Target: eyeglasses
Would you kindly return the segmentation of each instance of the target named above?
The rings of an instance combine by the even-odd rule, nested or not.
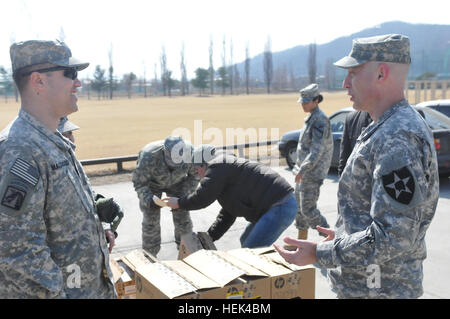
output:
[[[21,75],[24,76],[30,75],[34,72],[42,73],[55,71],[60,70],[64,70],[64,71],[63,75],[66,77],[71,79],[74,80],[77,78],[78,72],[76,68],[74,67],[67,67],[57,66],[55,67],[40,69],[35,70],[24,73]]]

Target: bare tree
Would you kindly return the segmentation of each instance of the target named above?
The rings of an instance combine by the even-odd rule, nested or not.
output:
[[[146,68],[145,61],[143,61],[143,78],[144,94],[144,98],[147,98],[147,91],[146,74]]]
[[[230,85],[230,95],[233,95],[234,80],[234,76],[233,57],[233,42],[231,38],[230,41],[230,55],[229,72],[228,70],[229,75]]]
[[[60,28],[60,32],[58,38],[59,41],[64,42],[66,37],[65,34],[63,27],[61,26]]]
[[[162,45],[161,57],[160,55],[161,78],[161,82],[163,91],[163,95],[166,96],[167,94],[168,85],[167,80],[167,58],[164,45],[163,47]]]
[[[109,53],[108,51],[109,65],[110,65],[108,71],[109,78],[108,80],[109,98],[111,100],[113,99],[114,83],[114,78],[113,74],[114,72],[112,55],[113,47],[111,42]]]
[[[250,71],[250,66],[249,47],[249,42],[247,42],[246,46],[246,50],[245,69],[245,80],[246,90],[247,96],[250,92],[249,89]]]
[[[154,77],[151,84],[153,88],[155,95],[157,95],[160,90],[160,82],[158,80],[157,68],[157,64],[155,62],[154,67]]]
[[[308,70],[309,80],[310,83],[316,83],[317,64],[316,63],[316,43],[311,43],[309,46],[308,66]]]
[[[329,58],[326,60],[325,71],[325,79],[327,86],[328,89],[334,89],[335,87],[335,78],[336,80],[335,72],[335,68],[333,65],[333,59]]]
[[[213,40],[212,36],[210,36],[209,55],[209,70],[208,68],[209,73],[209,77],[210,93],[212,96],[214,93],[214,78],[215,72],[213,64]]]
[[[19,93],[17,87],[15,83],[15,81],[13,81],[13,86],[15,98],[15,101],[18,102],[19,100]],[[10,35],[10,44],[13,45],[11,44],[15,43],[15,34],[13,31]]]
[[[91,83],[93,90],[97,91],[98,95],[98,99],[99,101],[102,95],[102,94],[107,82],[105,76],[105,69],[102,69],[100,65],[97,65],[95,69],[93,81]]]
[[[185,96],[187,94],[188,86],[187,75],[185,59],[185,48],[184,43],[183,41],[180,54],[181,56],[180,68],[181,78],[181,92],[182,96]]]
[[[136,75],[132,72],[128,73],[130,74],[125,74],[123,77],[123,81],[125,85],[127,90],[128,98],[131,99],[133,90],[133,84],[136,79],[137,79]]]
[[[263,65],[264,71],[264,78],[267,90],[267,93],[270,94],[270,90],[273,76],[273,63],[272,59],[271,42],[270,36],[268,36],[264,51],[264,61]]]
[[[225,95],[225,88],[229,86],[229,80],[227,67],[226,58],[226,41],[225,36],[224,34],[223,43],[222,62],[222,66],[218,71],[221,85],[220,85],[222,88],[222,95]]]
[[[239,89],[241,85],[240,80],[241,80],[239,71],[237,65],[238,64],[234,64],[233,68],[234,70],[233,75],[234,73],[234,81],[235,93],[238,94],[239,94],[238,88]]]

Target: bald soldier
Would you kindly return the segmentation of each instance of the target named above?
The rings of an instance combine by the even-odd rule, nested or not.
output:
[[[348,73],[342,85],[346,88],[355,109],[368,112],[373,121],[360,135],[343,171],[339,182],[338,193],[338,218],[335,231],[328,229],[321,230],[329,235],[325,242],[317,243],[286,238],[285,242],[298,247],[297,251],[289,252],[275,246],[287,261],[301,265],[317,263],[321,267],[328,268],[328,277],[338,298],[419,298],[423,293],[423,262],[426,257],[425,235],[435,213],[439,194],[439,185],[436,154],[431,131],[423,119],[409,104],[404,95],[404,87],[410,64],[410,43],[408,37],[396,33],[382,36],[356,39],[349,55],[336,62],[336,66],[346,69]]]
[[[114,298],[116,295],[109,266],[109,255],[102,225],[98,217],[91,187],[80,163],[76,158],[70,142],[57,131],[60,118],[77,111],[77,89],[82,85],[77,76],[78,71],[85,69],[89,64],[74,59],[69,48],[62,42],[32,40],[13,44],[10,49],[13,75],[21,96],[21,107],[18,116],[7,130],[3,131],[0,137],[0,298]]]
[[[188,194],[194,191],[198,185],[199,181],[196,168],[193,166],[191,158],[193,151],[193,146],[189,143],[185,142],[181,137],[169,136],[163,141],[158,141],[147,144],[139,153],[136,167],[132,177],[133,184],[139,198],[140,208],[143,213],[142,230],[142,248],[156,256],[160,250],[161,240],[160,207],[153,199],[153,195],[161,198],[163,191],[169,196],[180,197],[184,194]],[[188,233],[192,233],[192,222],[188,211],[180,209],[173,209],[173,217],[175,241],[178,249],[182,235]]]

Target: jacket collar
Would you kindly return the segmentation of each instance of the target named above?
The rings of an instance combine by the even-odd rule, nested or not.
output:
[[[64,138],[60,132],[56,131],[54,132],[50,130],[38,120],[33,116],[24,110],[20,109],[18,117],[23,120],[29,125],[55,144],[59,148],[66,151],[70,149],[74,149],[73,144],[68,140]]]
[[[409,104],[407,100],[403,99],[393,105],[384,112],[378,120],[376,123],[372,122],[362,133],[359,137],[358,140],[365,141],[388,119],[402,108],[409,106]]]

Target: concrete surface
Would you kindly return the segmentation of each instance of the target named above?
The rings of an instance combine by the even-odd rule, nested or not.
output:
[[[428,252],[428,256],[424,263],[424,294],[422,298],[430,299],[443,298],[450,298],[450,215],[450,179],[441,180],[439,201],[435,217],[427,233],[426,237]],[[125,212],[125,216],[118,229],[119,234],[113,254],[124,254],[136,248],[141,248],[141,228],[142,214],[139,208],[138,199],[131,182],[121,182],[121,183],[98,186],[93,186],[94,190],[108,197],[113,197],[121,205]],[[318,207],[327,219],[330,225],[334,225],[336,219],[338,178],[335,172],[331,172],[322,187]],[[172,216],[169,208],[163,208],[161,212],[162,244],[161,249],[157,257],[161,260],[177,259],[178,253],[174,240]],[[239,238],[248,223],[244,218],[238,218],[228,232],[219,240],[215,242],[217,249],[226,250],[240,248]],[[190,212],[195,232],[207,230],[214,220],[221,206],[216,202],[204,209]],[[329,299],[336,298],[328,283],[325,272],[316,267],[316,299]],[[294,184],[294,178],[290,170],[285,167],[274,168],[292,184]],[[286,236],[296,237],[297,233],[295,226],[291,225],[279,238],[278,243],[282,243],[282,239]],[[323,238],[318,236],[316,231],[309,230],[309,240],[319,241]]]

